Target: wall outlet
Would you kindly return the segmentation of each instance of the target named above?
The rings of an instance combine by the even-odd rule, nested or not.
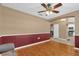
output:
[[[37,37],[38,41],[40,38],[41,37]]]

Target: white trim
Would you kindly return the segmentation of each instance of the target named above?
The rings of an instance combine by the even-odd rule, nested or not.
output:
[[[75,50],[79,50],[79,48],[74,47]]]
[[[47,40],[35,43],[23,46],[15,48],[15,50],[23,48],[30,47],[36,45],[43,43],[50,41],[50,40],[51,39]]]
[[[77,36],[79,36],[79,34],[74,35]]]
[[[38,34],[51,33],[49,32],[40,32],[38,33],[29,33],[17,34],[10,34],[0,35],[0,37],[5,36],[10,36],[21,35],[27,35]]]

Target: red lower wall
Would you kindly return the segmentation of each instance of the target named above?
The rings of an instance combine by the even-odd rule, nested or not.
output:
[[[14,43],[15,44],[15,48],[16,47],[24,46],[25,45],[34,43],[42,41],[47,40],[50,38],[50,33],[46,33],[42,34],[38,34],[26,35],[22,35],[10,36],[3,36],[1,37],[2,41],[1,39],[1,44],[10,43]]]
[[[79,48],[79,36],[75,36],[75,47]]]
[[[0,44],[10,43],[14,43],[15,44],[15,48],[16,47],[24,46],[25,45],[34,43],[42,41],[47,40],[50,38],[50,33],[47,33],[43,34],[37,34],[25,35],[18,35],[14,36],[16,35],[12,36],[4,36],[0,37]],[[79,36],[75,36],[75,47],[79,48]]]
[[[2,44],[2,38],[0,36],[0,44]]]

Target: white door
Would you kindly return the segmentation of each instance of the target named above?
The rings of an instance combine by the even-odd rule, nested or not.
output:
[[[55,38],[59,38],[59,24],[55,24],[53,25],[54,33],[53,37]]]

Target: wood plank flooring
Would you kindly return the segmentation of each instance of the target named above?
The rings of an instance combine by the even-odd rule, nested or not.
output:
[[[76,50],[72,48],[74,47],[70,46],[56,42],[55,42],[51,40],[51,41],[40,44],[33,46],[24,48],[17,50],[16,51],[17,55],[20,56],[79,56],[79,50]]]

